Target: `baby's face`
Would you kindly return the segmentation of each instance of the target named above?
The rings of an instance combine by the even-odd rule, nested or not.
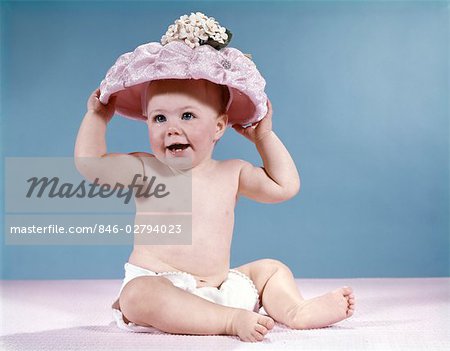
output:
[[[151,147],[155,155],[161,162],[168,163],[182,159],[189,160],[192,168],[211,158],[215,143],[224,133],[227,123],[226,116],[221,115],[221,97],[219,89],[210,83],[203,80],[162,80],[152,82],[148,88],[147,94],[149,98],[147,102],[147,122]]]

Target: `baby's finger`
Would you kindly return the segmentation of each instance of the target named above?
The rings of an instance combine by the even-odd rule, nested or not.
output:
[[[243,126],[236,124],[231,127],[237,132],[243,135],[248,133],[248,128],[244,128]]]
[[[268,107],[267,112],[265,118],[272,118],[273,110],[272,104],[268,98],[267,101],[267,109]]]
[[[254,129],[249,127],[245,128],[239,125],[234,125],[232,126],[235,131],[241,135],[252,141],[254,138]]]
[[[91,95],[97,97],[101,96],[100,95],[100,88],[97,88],[97,89],[93,91]]]

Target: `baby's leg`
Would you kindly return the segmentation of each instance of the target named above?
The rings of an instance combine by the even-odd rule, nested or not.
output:
[[[306,300],[301,295],[297,287],[293,276],[288,267],[277,260],[266,259],[253,262],[237,268],[240,271],[248,275],[253,281],[260,295],[262,304],[267,313],[275,320],[288,326],[295,329],[307,329],[324,327],[333,324],[351,316],[354,311],[355,300],[351,288],[347,287],[340,288],[321,296]]]
[[[244,341],[261,341],[269,330],[273,328],[274,322],[271,318],[246,310],[227,307],[214,303],[185,291],[175,286],[167,279],[163,277],[150,277],[146,276],[133,279],[122,290],[119,300],[120,309],[125,317],[130,321],[143,326],[152,326],[166,332],[177,334],[220,334],[237,335]]]

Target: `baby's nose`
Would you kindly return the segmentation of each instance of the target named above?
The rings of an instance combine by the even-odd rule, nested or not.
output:
[[[167,134],[168,136],[179,135],[181,134],[181,130],[176,126],[170,126],[167,130]]]

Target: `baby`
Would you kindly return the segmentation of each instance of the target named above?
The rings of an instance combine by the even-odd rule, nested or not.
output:
[[[320,328],[333,324],[351,316],[354,311],[355,301],[351,287],[342,287],[321,296],[306,300],[300,295],[290,269],[278,260],[262,259],[230,270],[230,251],[234,221],[234,209],[239,196],[244,196],[259,202],[270,203],[288,200],[298,193],[300,186],[299,175],[290,154],[272,129],[272,105],[267,99],[264,117],[246,128],[231,119],[233,91],[228,84],[218,84],[206,79],[150,79],[142,86],[140,112],[146,119],[152,153],[108,154],[105,139],[106,128],[118,106],[114,94],[105,105],[101,100],[100,88],[93,92],[87,103],[87,111],[78,134],[75,150],[77,168],[87,179],[99,178],[100,183],[129,185],[136,174],[151,174],[155,164],[172,169],[171,162],[189,158],[189,167],[177,171],[190,173],[192,179],[192,245],[149,245],[135,244],[125,268],[125,277],[117,300],[112,307],[119,327],[134,331],[150,327],[175,334],[218,334],[237,335],[243,341],[262,341],[276,321],[294,329]],[[229,124],[239,133],[254,143],[265,167],[256,167],[245,161],[236,159],[220,161],[211,158],[215,144],[221,138]],[[146,206],[145,201],[157,201],[150,198],[136,201],[137,213]],[[120,172],[111,172],[111,166],[119,163]],[[259,308],[263,306],[268,315],[258,314]]]

